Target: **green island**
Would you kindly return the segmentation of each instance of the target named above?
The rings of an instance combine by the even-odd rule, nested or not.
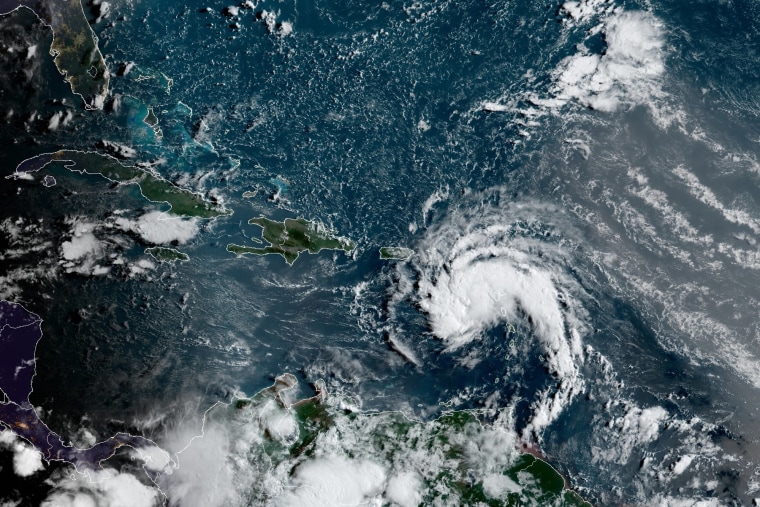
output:
[[[69,84],[73,92],[81,96],[87,109],[101,109],[108,92],[110,76],[104,59],[98,47],[97,38],[92,30],[84,13],[80,0],[56,1],[32,0],[18,0],[14,2],[3,2],[0,6],[0,14],[5,14],[13,9],[23,6],[31,10],[40,20],[53,30],[53,41],[50,48],[50,53],[58,70]]]
[[[567,488],[564,477],[545,461],[520,450],[514,432],[504,422],[483,423],[473,411],[458,411],[447,413],[432,421],[410,420],[399,412],[366,413],[347,408],[354,405],[339,395],[328,396],[323,381],[316,381],[316,396],[296,401],[288,394],[298,384],[294,376],[287,374],[277,378],[274,385],[261,391],[250,398],[236,398],[228,405],[221,404],[209,409],[207,421],[211,428],[224,432],[251,465],[257,480],[250,485],[251,504],[268,504],[300,481],[299,470],[308,466],[312,471],[325,456],[338,456],[340,461],[358,469],[368,462],[379,466],[386,485],[404,476],[407,492],[417,505],[520,506],[592,507],[577,493]],[[366,503],[391,504],[393,492],[380,484]],[[322,473],[329,477],[329,466],[325,466]]]
[[[379,250],[380,258],[384,260],[405,260],[411,257],[414,253],[414,251],[410,249],[402,247],[381,247]]]
[[[123,184],[138,184],[144,198],[154,202],[165,202],[169,204],[173,213],[182,216],[208,219],[232,213],[221,205],[205,200],[201,195],[177,186],[146,168],[135,166],[125,166],[114,157],[96,152],[85,152],[73,150],[61,150],[56,152],[37,155],[20,163],[16,169],[15,178],[24,173],[37,172],[52,163],[59,163],[72,172],[91,175],[98,175],[111,181]]]
[[[306,252],[315,254],[323,250],[342,250],[349,253],[354,250],[356,246],[353,242],[345,238],[336,236],[326,230],[322,224],[300,218],[289,218],[280,223],[263,217],[250,219],[248,224],[259,225],[262,229],[262,237],[270,246],[254,247],[231,244],[227,245],[227,251],[234,253],[239,256],[247,254],[261,255],[276,254],[281,255],[286,261],[288,265],[292,265],[301,253]]]
[[[145,253],[151,255],[156,260],[160,262],[171,263],[178,261],[188,261],[191,257],[184,253],[172,248],[162,247],[153,247],[145,249]]]

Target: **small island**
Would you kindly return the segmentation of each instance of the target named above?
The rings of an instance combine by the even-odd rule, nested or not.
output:
[[[250,219],[249,224],[257,225],[262,228],[262,238],[269,243],[269,246],[261,247],[254,247],[231,244],[227,245],[227,251],[234,253],[239,256],[249,254],[260,255],[277,254],[282,256],[286,261],[288,265],[292,265],[301,253],[306,252],[315,254],[323,250],[342,250],[349,253],[354,250],[356,245],[348,239],[336,236],[326,230],[322,224],[301,218],[289,218],[280,223],[263,217]]]
[[[414,253],[414,251],[410,249],[402,247],[392,247],[381,247],[379,250],[380,258],[384,260],[406,260],[411,257]]]
[[[155,114],[152,107],[148,107],[146,116],[143,118],[143,122],[152,129],[155,136],[159,140],[163,138],[163,133],[160,127],[158,118]]]
[[[56,152],[41,154],[23,161],[16,168],[14,177],[18,179],[25,173],[38,172],[51,163],[61,163],[66,169],[83,174],[98,175],[111,181],[123,184],[137,184],[145,198],[154,202],[165,202],[169,204],[173,213],[182,216],[208,219],[232,213],[222,206],[204,199],[201,195],[177,186],[149,169],[138,166],[126,166],[114,157],[96,152],[86,152],[74,150],[61,150]]]
[[[153,247],[145,249],[145,253],[152,256],[156,261],[166,263],[173,263],[179,261],[187,261],[191,258],[186,254],[175,249],[166,247]]]

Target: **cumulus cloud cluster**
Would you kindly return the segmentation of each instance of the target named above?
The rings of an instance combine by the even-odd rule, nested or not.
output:
[[[40,505],[47,507],[157,507],[164,505],[164,496],[157,487],[150,485],[146,476],[139,480],[135,474],[107,467],[101,470],[87,469],[85,473],[76,472],[72,467],[55,471],[45,482],[52,487],[52,491]],[[41,452],[9,430],[2,430],[0,434],[0,447],[13,452],[13,471],[19,477],[28,478],[45,469]],[[170,471],[173,464],[168,454],[159,448],[143,448],[132,452],[135,458],[145,463],[146,470]]]
[[[140,236],[143,241],[152,244],[169,244],[175,242],[181,244],[185,244],[197,234],[199,229],[198,220],[193,218],[185,219],[171,214],[158,211],[151,211],[135,219],[120,217],[115,220],[115,225],[125,231],[130,231]]]
[[[583,30],[585,41],[578,45],[573,53],[561,60],[550,74],[551,84],[548,89],[538,89],[520,93],[520,97],[502,97],[497,100],[487,100],[480,105],[483,110],[494,112],[518,111],[527,121],[522,125],[531,125],[537,117],[547,113],[558,113],[567,106],[573,104],[608,113],[647,105],[659,123],[667,124],[673,116],[664,103],[663,81],[666,73],[666,33],[664,23],[650,12],[641,10],[626,10],[606,0],[565,1],[560,10],[564,26],[571,32],[579,28]],[[601,49],[591,40],[601,36],[603,43]],[[527,102],[527,107],[517,106]]]
[[[96,474],[92,479],[77,474],[71,475],[60,474],[50,480],[54,485],[54,491],[41,503],[42,507],[157,507],[162,506],[164,499],[159,490],[154,487],[148,486],[141,482],[133,475],[129,473],[122,473],[114,469],[106,469]]]
[[[631,406],[623,416],[615,418],[608,423],[608,428],[616,430],[616,445],[603,448],[596,447],[593,451],[593,459],[617,463],[622,465],[627,463],[631,457],[635,449],[639,449],[643,446],[655,440],[660,434],[662,424],[668,419],[668,414],[664,408],[658,406],[642,409],[636,406]]]
[[[104,249],[94,233],[97,227],[95,223],[79,218],[73,218],[69,220],[71,227],[70,239],[61,243],[61,254],[63,265],[67,272],[75,272],[80,274],[91,275],[104,274],[108,272],[108,268],[97,263],[104,255]]]
[[[552,97],[542,98],[536,95],[530,100],[535,104],[552,108],[560,107],[572,101],[593,109],[608,112],[630,107],[649,104],[654,100],[663,96],[660,79],[665,71],[663,46],[665,42],[663,25],[653,14],[643,11],[624,11],[617,8],[596,28],[603,33],[606,48],[602,54],[593,52],[584,46],[576,53],[564,59],[554,71],[553,78]]]
[[[351,460],[341,456],[331,456],[303,463],[296,471],[289,489],[278,500],[278,504],[283,507],[296,507],[306,505],[317,507],[330,507],[336,505],[359,505],[379,496],[383,492],[387,478],[385,470],[376,463],[364,460]],[[402,485],[397,480],[396,490]]]
[[[453,210],[447,219],[431,227],[419,245],[412,263],[417,272],[416,295],[419,305],[426,314],[433,334],[447,344],[450,352],[472,342],[498,323],[516,322],[527,317],[550,370],[560,379],[560,388],[542,393],[532,407],[533,415],[525,434],[539,435],[561,412],[583,385],[577,366],[583,362],[581,336],[585,328],[586,314],[579,296],[581,292],[572,278],[567,275],[566,254],[558,244],[546,239],[542,219],[561,219],[549,208],[536,202],[504,206],[481,206]],[[409,288],[415,284],[410,281],[403,286]]]
[[[22,283],[54,278],[63,272],[85,276],[104,276],[118,269],[130,276],[140,275],[155,269],[156,263],[145,257],[134,260],[127,259],[124,254],[134,243],[124,232],[138,237],[139,241],[152,245],[186,244],[198,234],[200,228],[198,219],[186,219],[158,211],[149,211],[134,218],[129,218],[119,211],[102,220],[75,215],[66,217],[63,222],[68,228],[58,244],[52,236],[56,231],[53,224],[41,220],[18,219],[6,218],[0,222],[0,235],[5,236],[8,246],[0,255],[0,261],[13,261],[8,263],[5,272],[0,275],[0,298],[9,299],[20,292]]]
[[[489,427],[472,418],[464,424],[438,421],[422,422],[409,421],[401,413],[365,414],[346,414],[346,400],[338,396],[321,399],[318,412],[329,418],[330,425],[313,425],[317,420],[305,420],[294,409],[287,393],[269,388],[249,399],[227,405],[219,404],[207,412],[201,435],[196,437],[193,428],[175,429],[160,442],[163,447],[175,449],[178,466],[157,478],[171,505],[214,507],[218,506],[267,505],[277,506],[392,505],[411,507],[434,497],[455,504],[460,493],[441,477],[452,475],[468,481],[481,482],[490,498],[505,500],[507,494],[536,486],[528,477],[519,483],[503,476],[503,471],[517,460],[516,435],[508,428],[512,422],[506,414]],[[296,441],[308,447],[302,452],[289,452]],[[454,457],[449,453],[454,446],[458,450]]]
[[[8,246],[4,251],[0,252],[0,261],[6,261],[5,270],[0,276],[0,299],[11,299],[21,292],[21,284],[57,277],[58,269],[55,258],[45,259],[40,259],[40,254],[52,250],[54,246],[52,241],[44,234],[46,225],[43,220],[31,220],[24,218],[11,219],[7,218],[0,223],[0,232],[6,239]],[[34,259],[31,263],[28,259]]]
[[[155,263],[149,259],[142,258],[130,263],[121,253],[131,245],[130,240],[118,231],[127,232],[138,236],[142,242],[153,245],[185,244],[195,237],[199,230],[198,219],[185,219],[158,211],[150,211],[135,218],[129,218],[118,213],[102,221],[97,221],[77,216],[67,217],[66,222],[70,227],[68,238],[61,243],[59,264],[66,272],[89,276],[107,275],[116,266],[125,266],[129,275],[142,274],[156,268]]]
[[[4,430],[0,432],[0,446],[12,451],[14,453],[13,458],[13,466],[15,474],[21,477],[29,477],[33,475],[37,472],[44,469],[41,453],[32,446],[19,438],[12,431]]]

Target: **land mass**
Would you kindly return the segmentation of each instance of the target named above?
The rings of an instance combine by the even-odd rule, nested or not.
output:
[[[237,397],[228,405],[220,403],[207,412],[206,423],[209,428],[225,432],[245,453],[259,473],[267,474],[274,470],[290,470],[288,477],[270,477],[276,481],[282,480],[280,488],[251,492],[256,504],[269,504],[284,490],[291,490],[293,478],[297,481],[301,470],[320,467],[320,476],[329,481],[331,473],[327,464],[344,462],[360,471],[367,461],[376,465],[379,474],[389,478],[386,484],[392,483],[394,474],[403,469],[402,477],[411,477],[409,493],[416,505],[506,506],[547,505],[558,507],[592,507],[580,495],[568,488],[562,475],[544,460],[516,449],[509,431],[498,423],[485,424],[471,411],[456,411],[447,413],[432,421],[412,421],[399,412],[365,413],[345,408],[352,406],[328,395],[324,381],[315,382],[316,396],[296,401],[294,394],[297,381],[293,375],[285,374],[275,379],[275,384],[249,398]],[[335,442],[344,442],[340,459],[335,457]],[[354,478],[342,476],[343,480],[368,480],[359,471]],[[383,492],[383,484],[378,484],[377,494]]]
[[[41,318],[15,303],[0,300],[0,395],[0,429],[7,428],[34,446],[42,455],[45,460],[54,460],[72,463],[80,473],[102,469],[101,462],[111,457],[120,447],[129,446],[137,450],[158,448],[155,443],[143,437],[120,433],[87,449],[81,449],[65,444],[60,436],[48,428],[40,418],[29,400],[32,389],[32,380],[36,370],[35,353],[36,346],[42,337]],[[157,478],[157,473],[152,474],[146,469],[153,479]]]
[[[152,107],[148,107],[146,116],[143,120],[144,123],[150,127],[153,131],[157,139],[163,139],[163,134],[162,130],[160,127],[158,118],[155,114]]]
[[[69,84],[73,93],[81,96],[87,109],[101,109],[108,92],[110,75],[104,59],[98,47],[97,38],[91,28],[84,13],[80,0],[56,1],[34,0],[0,0],[0,15],[7,14],[20,7],[25,7],[31,10],[43,23],[53,30],[53,41],[50,48],[50,53],[58,70]]]
[[[306,252],[315,254],[323,250],[342,250],[349,253],[354,250],[356,246],[353,242],[345,238],[336,236],[326,230],[324,226],[317,222],[309,221],[302,218],[286,219],[282,222],[273,221],[264,217],[250,219],[249,224],[257,225],[262,228],[262,238],[269,243],[269,246],[261,247],[255,247],[227,244],[227,250],[239,256],[248,254],[261,255],[276,254],[284,257],[288,265],[292,265],[301,253]]]
[[[182,216],[208,219],[232,213],[222,206],[206,200],[201,195],[177,186],[148,169],[137,166],[126,166],[114,157],[96,152],[87,152],[72,150],[61,150],[56,152],[41,154],[23,161],[16,168],[14,177],[18,178],[25,173],[37,172],[52,163],[60,163],[70,171],[101,176],[111,181],[123,184],[138,184],[142,194],[146,199],[155,202],[165,202],[169,204],[173,213]]]
[[[414,253],[414,251],[410,249],[401,247],[392,247],[381,247],[379,250],[380,258],[384,260],[405,260],[411,257]]]

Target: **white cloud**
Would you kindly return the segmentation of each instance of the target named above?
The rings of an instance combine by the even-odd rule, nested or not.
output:
[[[92,431],[87,428],[83,427],[79,427],[74,434],[71,435],[70,438],[72,442],[76,447],[83,448],[88,448],[94,446],[98,441],[97,437]]]
[[[519,493],[523,488],[507,476],[502,473],[493,473],[484,477],[483,482],[483,488],[485,493],[492,498],[499,498],[509,493]]]
[[[132,220],[122,217],[115,218],[115,225],[125,231],[131,231],[137,234],[145,241],[152,244],[167,244],[175,241],[181,244],[187,243],[199,232],[198,219],[184,219],[172,214],[157,211],[152,211],[143,215],[136,220]]]
[[[561,105],[574,100],[585,106],[607,112],[615,111],[622,106],[631,106],[650,103],[654,97],[662,96],[659,79],[665,71],[663,56],[664,37],[662,24],[655,16],[645,11],[627,12],[619,10],[606,19],[602,28],[607,46],[604,54],[593,54],[584,49],[562,61],[554,74],[554,100],[551,104],[536,100],[536,104]]]
[[[673,475],[681,475],[689,466],[692,462],[695,456],[689,455],[684,455],[679,458],[673,465],[672,470]]]
[[[13,457],[14,472],[21,477],[28,477],[39,471],[44,469],[41,453],[27,444],[18,443],[14,448],[14,459]]]
[[[7,218],[0,223],[0,232],[4,233],[8,240],[10,248],[0,253],[0,260],[12,258],[18,258],[30,252],[39,252],[48,250],[52,246],[50,242],[43,239],[42,237],[44,230],[42,220],[36,221],[31,221],[21,218],[15,220]]]
[[[420,479],[416,473],[412,472],[402,472],[391,477],[388,481],[385,492],[385,495],[388,500],[402,507],[417,507],[422,501],[422,484]]]
[[[144,462],[144,468],[153,472],[158,472],[171,473],[176,466],[169,453],[165,450],[157,446],[151,446],[149,447],[140,447],[134,451],[135,455]]]
[[[12,299],[21,293],[21,289],[20,282],[31,283],[35,283],[45,279],[52,279],[56,277],[57,273],[54,267],[39,266],[39,267],[24,268],[24,267],[9,270],[2,276],[0,276],[0,299],[8,300]]]
[[[107,274],[111,269],[102,266],[97,263],[105,256],[105,250],[102,242],[94,234],[99,225],[78,217],[74,217],[67,220],[71,226],[70,239],[61,243],[61,263],[67,273],[76,273],[89,276],[102,275]]]
[[[68,241],[64,241],[61,246],[63,258],[70,261],[74,260],[78,260],[88,256],[100,256],[102,249],[99,242],[95,237],[93,233],[95,225],[91,223],[76,221],[72,230],[72,238]]]
[[[584,294],[567,272],[565,265],[568,254],[552,242],[544,240],[540,217],[548,214],[551,219],[562,219],[555,211],[538,204],[526,203],[502,208],[477,207],[475,211],[458,209],[450,212],[450,218],[430,228],[418,248],[412,264],[419,274],[416,290],[416,298],[420,307],[426,314],[433,334],[447,344],[449,352],[471,343],[492,327],[529,318],[533,336],[537,339],[548,368],[561,379],[559,390],[547,389],[532,406],[533,417],[525,432],[538,434],[556,418],[564,407],[584,385],[577,366],[584,360],[581,341],[586,313],[578,299]],[[400,287],[413,287],[411,280],[404,282],[404,270],[400,269]]]
[[[178,454],[178,467],[169,474],[161,476],[158,480],[158,484],[174,504],[186,507],[211,507],[233,505],[238,505],[237,495],[249,485],[233,479],[233,468],[229,460],[244,459],[245,454],[239,457],[234,452],[228,429],[210,423],[204,430],[202,438],[196,438],[193,430],[186,429],[171,435],[169,442],[162,442],[162,447],[187,447]],[[250,449],[251,441],[236,440],[236,445]]]
[[[680,498],[658,495],[650,499],[650,504],[659,506],[660,507],[721,507],[725,505],[719,498],[713,498],[691,497],[693,498],[683,497]]]
[[[162,496],[156,488],[148,486],[140,482],[135,476],[112,469],[107,469],[101,472],[93,473],[92,481],[78,474],[59,476],[51,480],[55,487],[52,493],[41,503],[42,507],[98,507],[102,506],[113,507],[155,507],[161,504]]]
[[[99,145],[110,153],[120,158],[135,158],[137,155],[137,150],[130,146],[119,143],[106,140],[100,140]]]
[[[608,13],[612,11],[613,7],[612,3],[607,0],[581,0],[577,1],[568,1],[562,4],[561,8],[561,12],[569,18],[563,21],[567,23],[586,23],[594,17],[603,13]]]
[[[23,180],[28,181],[33,181],[34,177],[32,173],[28,172],[20,172],[15,174],[14,175],[15,179]]]
[[[288,491],[277,499],[276,505],[284,507],[299,507],[307,505],[314,507],[332,507],[338,505],[359,505],[371,503],[379,504],[379,496],[383,491],[386,478],[384,469],[375,463],[362,460],[351,460],[337,455],[308,461],[299,466],[290,486],[292,490]]]
[[[628,168],[628,176],[634,182],[628,190],[642,200],[661,215],[665,223],[669,226],[679,239],[704,246],[708,246],[714,242],[711,234],[703,234],[690,222],[688,217],[683,212],[676,210],[674,205],[670,203],[667,193],[650,186],[649,178],[639,168]],[[657,234],[658,239],[661,234]]]
[[[291,22],[287,21],[282,21],[284,22],[280,23],[279,30],[279,34],[282,38],[283,37],[287,36],[293,33],[293,26]]]
[[[40,505],[43,507],[98,507],[98,504],[96,500],[93,496],[86,493],[70,492],[58,492],[51,495]]]
[[[661,427],[669,415],[663,407],[651,407],[643,409],[632,405],[622,417],[615,418],[606,426],[613,433],[609,438],[615,441],[615,445],[594,446],[592,450],[593,461],[607,461],[623,465],[627,463],[636,450],[641,450],[643,446],[655,440],[660,434]]]
[[[98,23],[108,16],[110,12],[110,3],[102,0],[93,0],[92,5],[97,16],[95,23]]]
[[[556,114],[569,105],[574,104],[608,113],[641,105],[648,107],[654,121],[661,126],[666,126],[681,118],[684,113],[663,102],[668,97],[662,85],[665,76],[666,34],[663,22],[648,11],[627,11],[606,0],[581,0],[565,2],[561,7],[562,22],[569,31],[581,26],[587,40],[577,46],[575,53],[563,59],[550,74],[551,84],[548,90],[530,89],[516,97],[509,91],[494,100],[485,100],[479,103],[479,109],[491,112],[514,112],[520,116],[516,123],[520,128],[521,135],[530,137],[529,128],[539,125],[538,118],[548,113]],[[590,40],[602,34],[605,47],[600,51],[589,48],[597,45]],[[524,76],[529,87],[536,82],[532,70]]]
[[[132,276],[145,273],[150,270],[154,270],[156,266],[155,263],[148,259],[144,258],[134,263],[129,266],[130,274]],[[116,262],[113,263],[116,264]]]
[[[436,204],[445,201],[449,196],[449,190],[448,186],[444,188],[440,188],[431,194],[426,200],[423,204],[422,209],[422,220],[423,224],[427,222],[428,214],[433,208]]]
[[[29,444],[18,437],[12,431],[6,430],[0,431],[0,445],[7,448],[13,452],[13,466],[15,474],[21,477],[28,477],[33,475],[37,472],[44,469],[41,453]]]
[[[756,234],[760,234],[760,220],[755,219],[751,214],[746,211],[731,208],[724,205],[709,187],[700,182],[698,177],[683,166],[678,166],[671,171],[686,184],[690,193],[697,199],[704,204],[720,212],[726,220],[732,223],[745,226],[752,230]]]
[[[61,122],[61,125],[66,126],[70,123],[74,116],[74,114],[72,110],[68,110],[65,116]]]
[[[457,481],[480,483],[491,498],[504,500],[510,492],[537,488],[533,476],[528,474],[516,481],[502,476],[520,456],[510,411],[501,411],[492,424],[484,424],[474,418],[420,422],[408,419],[398,412],[365,414],[357,410],[349,416],[345,410],[353,401],[340,395],[323,399],[319,406],[330,423],[327,427],[305,424],[304,429],[312,435],[303,442],[307,449],[294,455],[290,452],[292,440],[281,435],[290,435],[298,415],[290,410],[291,400],[285,399],[294,379],[280,377],[277,388],[267,389],[247,400],[245,404],[217,405],[206,413],[200,437],[189,427],[173,431],[158,443],[178,458],[176,469],[160,449],[146,450],[147,455],[157,451],[156,465],[148,469],[163,472],[156,480],[171,504],[186,507],[235,507],[247,505],[292,506],[380,505],[415,506],[432,498],[431,505],[457,505],[459,493],[444,476]]]
[[[0,444],[5,444],[3,445],[8,446],[15,443],[17,436],[12,431],[6,430],[2,430],[4,431],[0,431]]]
[[[49,121],[48,126],[48,130],[53,131],[57,130],[59,126],[62,116],[63,118],[63,111],[59,111],[55,113],[54,114]]]
[[[298,426],[291,412],[273,400],[271,400],[263,406],[259,417],[260,423],[273,439],[285,442],[292,442],[298,435]]]
[[[266,10],[262,10],[260,14],[260,18],[267,28],[268,32],[274,34],[276,33],[276,28],[277,24],[276,21],[277,17],[277,13],[270,11]]]
[[[668,415],[665,409],[658,406],[642,409],[636,406],[631,406],[627,412],[621,417],[615,418],[607,425],[614,433],[606,443],[611,445],[614,440],[614,445],[593,448],[593,461],[603,460],[623,465],[627,463],[635,451],[658,438],[663,424],[667,420]]]
[[[302,452],[291,454],[291,440],[272,433],[290,435],[289,427],[304,413],[291,412],[293,377],[279,377],[277,387],[266,389],[241,404],[217,405],[206,413],[200,434],[187,423],[183,429],[173,429],[158,444],[177,458],[177,468],[161,449],[140,449],[141,458],[153,463],[148,469],[162,474],[156,479],[170,505],[214,507],[236,507],[246,505],[293,506],[374,505],[415,506],[424,501],[434,505],[455,505],[460,500],[458,491],[448,479],[481,485],[489,498],[505,500],[510,492],[533,495],[538,487],[531,473],[512,480],[502,475],[520,456],[510,410],[499,411],[493,424],[485,424],[471,416],[422,422],[410,420],[397,412],[365,414],[357,408],[349,415],[345,410],[353,401],[338,394],[321,400],[319,410],[325,413],[311,421],[330,420],[329,426],[304,424],[301,428],[310,433]],[[146,459],[155,453],[155,460]]]

